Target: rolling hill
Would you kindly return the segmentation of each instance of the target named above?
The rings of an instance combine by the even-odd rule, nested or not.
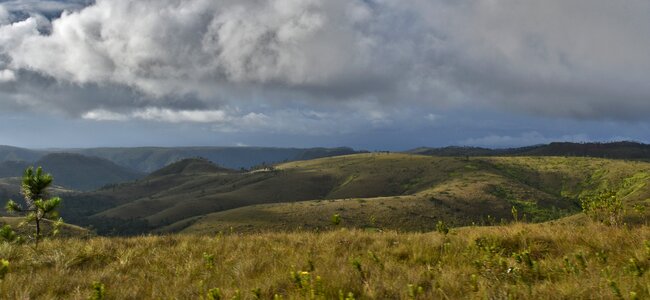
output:
[[[26,149],[17,147],[1,145],[0,148],[0,162],[9,161],[33,161],[37,160],[46,154],[41,151]]]
[[[23,197],[20,193],[20,178],[16,177],[12,177],[8,178],[0,178],[0,204],[4,207],[5,202],[10,199],[17,200],[23,199]],[[51,186],[50,193],[53,195],[60,195],[73,193],[73,191],[58,185]],[[5,213],[4,209],[0,210],[0,215],[3,215]]]
[[[233,228],[244,231],[276,229],[321,228],[329,226],[329,218],[336,213],[341,215],[347,225],[354,227],[381,228],[418,231],[432,230],[439,219],[455,226],[475,224],[492,224],[512,218],[511,207],[516,207],[521,218],[536,222],[555,219],[580,211],[579,196],[607,188],[615,189],[631,208],[634,204],[650,206],[650,164],[645,162],[567,157],[477,157],[472,159],[401,154],[378,154],[374,153],[343,156],[280,164],[274,167],[250,172],[243,172],[217,168],[206,160],[191,159],[178,162],[137,181],[113,186],[98,191],[67,196],[67,203],[78,209],[85,209],[85,213],[66,212],[78,223],[94,225],[101,232],[142,231],[212,233]]]
[[[8,161],[0,163],[0,177],[20,177],[27,166],[41,166],[48,173],[52,174],[56,180],[56,184],[75,190],[91,190],[96,189],[105,185],[133,180],[142,177],[143,174],[117,165],[108,160],[76,154],[66,153],[52,153],[44,156],[32,163],[21,161]]]

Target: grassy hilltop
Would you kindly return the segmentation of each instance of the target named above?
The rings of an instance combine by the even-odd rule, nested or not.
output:
[[[631,213],[635,206],[650,207],[650,163],[645,162],[572,157],[481,157],[463,158],[381,153],[377,154],[360,154],[280,164],[272,168],[248,172],[233,171],[216,167],[206,160],[190,159],[169,166],[135,182],[112,186],[95,192],[65,196],[68,216],[66,220],[86,222],[93,224],[115,226],[118,233],[120,224],[139,224],[143,231],[201,233],[213,234],[224,230],[247,231],[313,229],[327,227],[333,214],[340,214],[348,226],[413,231],[431,231],[440,220],[454,226],[494,224],[513,219],[512,207],[516,207],[519,218],[534,222],[548,221],[580,212],[580,198],[607,189],[615,190]],[[647,218],[647,211],[629,216],[628,222],[639,222]]]

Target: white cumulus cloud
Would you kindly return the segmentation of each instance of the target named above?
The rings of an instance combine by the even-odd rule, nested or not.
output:
[[[99,109],[88,111],[82,115],[82,119],[101,121],[113,121],[140,120],[164,122],[177,123],[185,122],[198,123],[216,123],[228,121],[230,118],[225,111],[219,110],[175,110],[167,108],[149,107],[148,108],[140,109],[127,113],[123,113],[115,112],[104,109]]]

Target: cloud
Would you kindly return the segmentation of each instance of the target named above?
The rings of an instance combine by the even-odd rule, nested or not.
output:
[[[71,11],[80,9],[90,4],[93,1],[87,0],[77,0],[55,1],[29,0],[11,0],[9,1],[3,1],[0,5],[4,8],[0,8],[0,10],[4,9],[4,11],[28,14],[32,13],[36,13],[53,17],[58,17],[60,13],[66,10]]]
[[[120,113],[113,112],[103,109],[98,109],[90,111],[83,113],[82,118],[87,120],[102,121],[124,121],[132,118],[132,116]]]
[[[8,82],[15,81],[16,79],[14,72],[10,70],[0,70],[0,83],[4,82]]]
[[[218,111],[223,107],[241,107],[251,113],[261,113],[250,107],[263,106],[267,111],[318,111],[341,107],[339,114],[368,102],[378,104],[373,112],[363,111],[364,119],[370,126],[391,126],[386,115],[396,108],[407,106],[430,108],[481,106],[536,115],[583,119],[645,120],[650,112],[650,55],[646,52],[650,47],[650,1],[629,0],[623,5],[606,0],[489,1],[397,0],[269,0],[99,0],[95,3],[46,1],[8,1],[0,8],[0,51],[0,70],[12,75],[10,84],[0,85],[0,93],[15,107],[55,106],[72,115],[100,118],[103,107],[128,115],[125,111],[141,111],[139,119],[174,122],[196,119],[219,122],[219,115],[188,113],[194,111]],[[8,11],[45,11],[49,6],[53,11],[69,10],[51,21],[32,12],[27,18],[9,24]],[[36,91],[57,90],[62,100],[48,100]],[[115,89],[121,99],[108,96],[95,101],[89,94],[111,95]],[[251,122],[260,122],[261,116],[251,115]]]
[[[139,120],[163,122],[178,123],[184,122],[203,123],[218,123],[223,122],[229,119],[225,112],[220,110],[174,110],[166,108],[150,107],[148,108],[134,111],[130,113],[120,113],[102,109],[98,109],[87,112],[82,115],[82,119],[100,121],[114,121]]]
[[[66,14],[52,23],[51,35],[16,33],[22,40],[5,46],[15,68],[31,70],[57,79],[81,84],[110,82],[134,87],[151,95],[158,96],[176,93],[200,93],[209,96],[234,84],[270,85],[293,89],[340,88],[352,92],[369,77],[385,76],[380,65],[373,64],[379,59],[378,44],[354,27],[364,15],[357,11],[367,9],[362,2],[336,1],[213,1],[201,0],[179,1],[101,1],[79,12]]]
[[[10,16],[9,12],[1,5],[0,6],[0,25],[5,25],[9,23],[11,19]]]

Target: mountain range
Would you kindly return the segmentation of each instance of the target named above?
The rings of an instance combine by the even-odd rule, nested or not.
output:
[[[57,184],[76,190],[93,190],[108,184],[118,183],[140,178],[151,172],[157,170],[182,159],[199,157],[207,159],[220,166],[234,169],[251,168],[286,161],[303,160],[323,157],[357,153],[354,149],[346,148],[311,148],[307,149],[289,148],[231,147],[207,147],[161,148],[152,147],[140,148],[107,148],[34,150],[7,146],[0,146],[0,178],[14,177],[21,176],[24,169],[30,166],[41,166],[48,172],[55,176]]]
[[[564,156],[587,157],[595,157],[617,159],[642,159],[646,160],[650,159],[650,145],[636,142],[621,141],[623,142],[601,143],[585,143],[555,142],[548,144],[514,148],[495,149],[476,147],[464,147],[454,146],[437,148],[423,147],[410,150],[406,153],[440,156]]]

